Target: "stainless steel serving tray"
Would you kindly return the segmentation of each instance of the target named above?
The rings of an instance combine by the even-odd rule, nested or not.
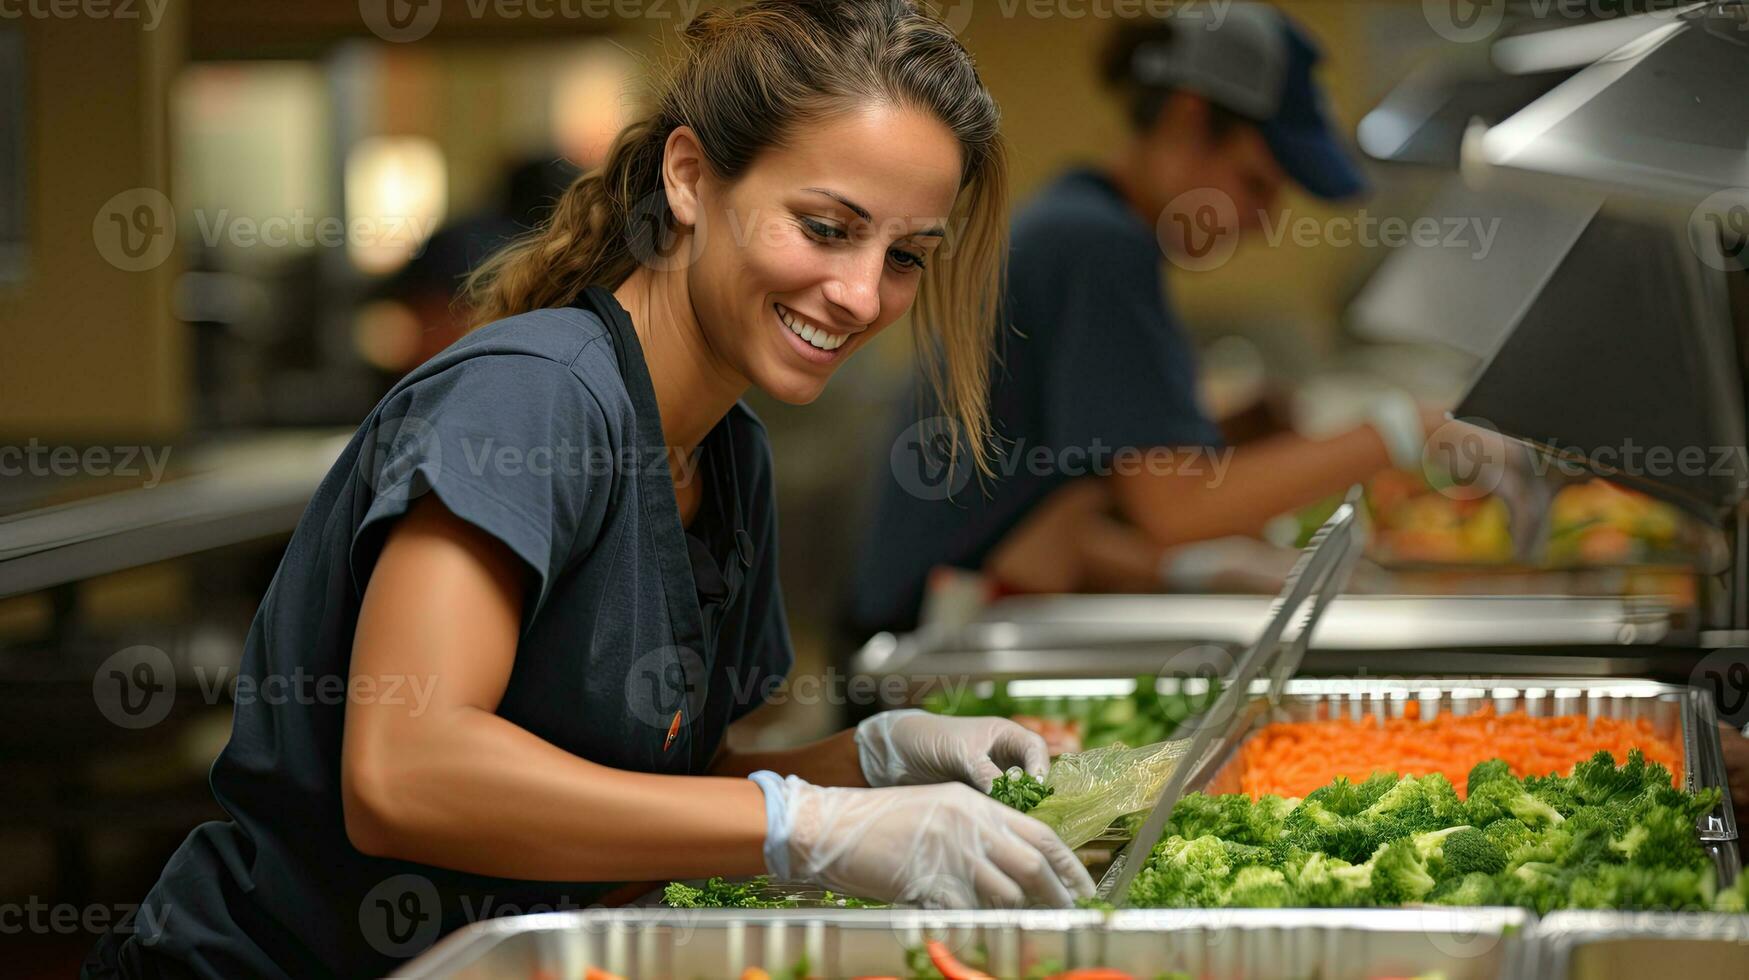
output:
[[[1231,663],[1231,651],[1255,641],[1268,619],[1273,599],[1266,596],[1217,595],[1026,596],[998,601],[967,624],[928,626],[907,635],[877,634],[855,655],[855,670],[873,675],[899,674],[916,679],[947,677],[1132,677],[1141,673],[1195,673],[1205,661]],[[1391,654],[1390,662],[1401,669],[1434,672],[1448,650],[1495,651],[1511,656],[1494,658],[1513,673],[1592,671],[1577,664],[1570,651],[1589,650],[1620,664],[1638,650],[1656,656],[1667,645],[1693,641],[1693,625],[1666,601],[1650,597],[1594,598],[1559,596],[1394,596],[1344,595],[1333,599],[1315,629],[1308,660],[1316,662],[1321,653]],[[1562,656],[1537,656],[1537,651],[1560,651]]]
[[[1574,716],[1649,721],[1658,735],[1683,747],[1683,785],[1690,791],[1717,786],[1726,800],[1697,827],[1702,842],[1735,842],[1738,837],[1723,761],[1716,714],[1710,697],[1697,688],[1643,681],[1606,681],[1550,677],[1513,679],[1510,683],[1447,678],[1435,681],[1299,679],[1289,682],[1278,705],[1253,699],[1243,722],[1210,752],[1191,779],[1190,788],[1212,793],[1240,792],[1241,746],[1270,722],[1402,717],[1411,701],[1417,702],[1423,720],[1444,712],[1466,715],[1490,705],[1499,713],[1522,711],[1536,717]],[[1733,881],[1738,870],[1734,847],[1718,848],[1722,883]]]
[[[576,980],[590,966],[638,980],[737,977],[744,968],[757,966],[777,975],[806,957],[812,977],[903,976],[906,951],[933,937],[964,953],[981,948],[988,956],[986,971],[998,977],[1013,977],[1046,960],[1065,968],[1104,965],[1147,978],[1172,969],[1227,980],[1351,980],[1440,972],[1449,980],[1494,980],[1513,959],[1530,916],[1517,909],[1357,910],[1133,910],[1106,915],[1096,912],[726,911],[638,909],[549,913],[483,921],[459,930],[394,975],[449,980]]]
[[[1527,940],[1513,947],[1505,980],[1642,980],[1650,975],[1701,978],[1749,976],[1749,916],[1711,913],[1636,913],[1593,911],[1561,911],[1544,917],[1530,928]]]

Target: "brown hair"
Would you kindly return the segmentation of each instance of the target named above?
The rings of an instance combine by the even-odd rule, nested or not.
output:
[[[1108,34],[1098,54],[1098,76],[1104,87],[1122,100],[1127,120],[1133,132],[1143,132],[1152,128],[1169,96],[1179,90],[1173,86],[1148,83],[1136,77],[1136,57],[1142,49],[1155,47],[1170,50],[1178,28],[1166,18],[1144,18],[1121,23]],[[1210,136],[1218,141],[1245,126],[1257,126],[1257,121],[1204,97],[1209,107],[1208,128]]]
[[[934,114],[957,136],[964,160],[960,194],[941,255],[926,267],[911,317],[922,374],[985,474],[991,435],[987,399],[991,352],[1006,265],[1006,157],[996,104],[982,85],[971,58],[949,28],[908,0],[759,0],[734,9],[709,9],[695,16],[683,30],[684,51],[658,84],[653,111],[618,134],[601,167],[574,180],[541,227],[493,257],[469,278],[466,297],[480,324],[530,310],[566,304],[588,284],[618,287],[644,259],[660,256],[674,238],[660,171],[667,137],[680,125],[694,130],[715,176],[732,181],[743,173],[761,151],[780,145],[794,126],[873,103],[904,105]]]

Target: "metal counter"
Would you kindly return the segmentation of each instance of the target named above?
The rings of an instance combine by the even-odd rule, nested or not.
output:
[[[395,976],[479,980],[546,978],[572,980],[590,966],[641,980],[736,977],[747,967],[761,967],[776,976],[806,959],[809,977],[905,976],[906,951],[939,938],[962,956],[980,948],[988,957],[984,970],[998,977],[1015,977],[1048,961],[1060,968],[1110,966],[1144,978],[1179,969],[1197,977],[1349,980],[1439,972],[1449,980],[1498,978],[1515,956],[1530,915],[1518,909],[1291,910],[1137,910],[1114,913],[879,910],[848,912],[707,911],[703,910],[602,910],[523,916],[480,922],[455,932]]]

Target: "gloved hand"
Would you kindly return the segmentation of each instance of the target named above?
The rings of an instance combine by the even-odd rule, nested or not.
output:
[[[1050,828],[965,786],[953,784],[865,789],[821,787],[763,770],[750,776],[766,794],[767,832],[764,850],[768,871],[778,880],[805,882],[855,896],[922,907],[1069,907],[1076,898],[1091,896],[1095,887],[1086,869]]]
[[[1007,719],[990,717],[968,718],[945,717],[916,708],[881,712],[858,724],[854,737],[864,778],[874,787],[950,782],[963,782],[987,793],[995,778],[1012,766],[1018,766],[1041,780],[1048,772],[1049,758],[1043,737]]]

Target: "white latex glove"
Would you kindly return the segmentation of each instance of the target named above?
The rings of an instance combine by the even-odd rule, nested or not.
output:
[[[1016,765],[1042,780],[1049,769],[1049,756],[1044,738],[1007,719],[990,717],[960,718],[942,716],[919,709],[903,709],[879,713],[858,724],[854,737],[864,778],[874,787],[953,782],[963,782],[987,793],[996,777]]]
[[[765,791],[767,832],[764,850],[768,871],[778,880],[804,882],[854,896],[923,907],[1069,907],[1076,898],[1091,896],[1095,887],[1087,871],[1051,828],[961,784],[866,789],[817,787],[793,776],[785,778],[765,770],[750,777]]]

